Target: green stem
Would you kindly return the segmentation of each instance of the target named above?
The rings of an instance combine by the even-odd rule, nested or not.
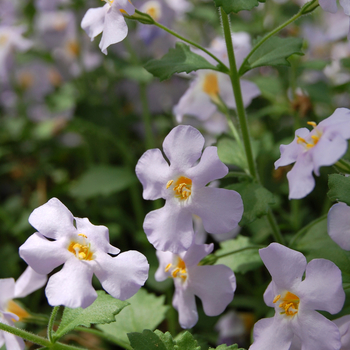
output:
[[[133,349],[130,344],[126,343],[126,342],[106,333],[102,332],[92,328],[78,327],[76,327],[75,330],[76,331],[84,332],[96,335],[97,336],[100,338],[104,339],[121,347],[127,350],[133,350]]]
[[[47,336],[50,342],[53,343],[56,341],[53,330],[53,326],[55,321],[55,319],[59,310],[59,306],[55,306],[52,311],[49,320],[47,330]]]
[[[315,0],[311,2],[304,5],[298,12],[298,13],[293,16],[288,20],[282,24],[277,27],[273,30],[265,35],[253,48],[251,51],[244,60],[241,66],[242,70],[248,63],[249,58],[254,54],[258,48],[262,45],[271,37],[276,34],[284,28],[301,17],[301,16],[311,12],[319,6],[318,1],[319,0]],[[243,71],[240,70],[240,75],[243,75]]]
[[[265,248],[265,246],[263,245],[253,245],[255,246],[250,246],[235,250],[221,255],[215,255],[215,259],[216,257],[218,261],[221,258],[239,253],[247,250],[258,249]]]
[[[343,173],[350,174],[350,163],[348,161],[341,159],[334,164],[335,169]]]
[[[59,350],[82,350],[82,348],[75,347],[60,343],[52,343],[47,339],[37,335],[31,333],[22,329],[17,328],[3,323],[0,323],[0,329],[20,337],[29,341],[36,344],[46,347],[50,349]]]
[[[285,244],[285,241],[280,231],[274,215],[273,214],[272,209],[271,211],[270,207],[267,213],[267,219],[272,230],[273,235],[275,239],[275,241],[281,244]]]
[[[245,151],[248,165],[249,172],[252,177],[257,180],[258,176],[254,160],[249,132],[247,119],[243,102],[242,94],[238,72],[235,57],[232,40],[229,20],[228,16],[221,6],[221,9],[222,22],[227,49],[228,56],[230,67],[230,71],[229,73],[236,103],[236,108],[241,130],[243,141]]]
[[[313,226],[317,224],[323,220],[327,218],[328,213],[323,215],[319,218],[314,220],[310,223],[304,227],[294,235],[294,236],[289,243],[289,247],[293,247],[298,239],[308,231]]]

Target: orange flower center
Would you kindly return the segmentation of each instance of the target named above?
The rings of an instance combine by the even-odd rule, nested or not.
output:
[[[176,181],[175,183],[174,180],[169,180],[166,186],[168,190],[171,186],[175,193],[175,197],[181,200],[183,200],[187,199],[191,196],[192,190],[192,180],[186,177],[182,176],[180,176]]]
[[[71,241],[71,242],[68,247],[68,251],[69,251],[75,255],[79,260],[93,260],[93,253],[91,250],[91,245],[90,243],[86,243],[87,236],[83,234],[79,234],[77,235],[83,238],[78,240],[80,241]]]
[[[304,145],[306,148],[307,149],[313,148],[319,141],[322,135],[322,132],[318,129],[317,128],[317,124],[314,122],[309,121],[307,124],[313,126],[313,127],[316,131],[316,134],[312,135],[311,136],[309,140],[307,141],[303,138],[299,136],[297,136],[297,143],[300,144]]]
[[[280,302],[278,306],[283,310],[279,313],[281,314],[285,314],[287,316],[293,316],[297,314],[298,312],[299,305],[300,301],[299,297],[292,293],[288,291],[284,296],[285,297],[281,298],[281,295],[278,295],[274,298],[273,303],[277,303],[278,301]]]
[[[165,272],[170,272],[171,277],[176,278],[180,278],[184,283],[188,277],[186,265],[184,261],[179,257],[177,257],[177,259],[176,264],[169,263],[166,267],[165,270]]]

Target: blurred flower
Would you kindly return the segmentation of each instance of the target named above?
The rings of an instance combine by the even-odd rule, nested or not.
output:
[[[345,350],[350,349],[350,315],[347,315],[334,320],[333,321],[337,326],[339,328],[341,339],[341,346],[340,350]]]
[[[121,251],[109,244],[108,229],[104,226],[96,226],[90,223],[87,218],[75,218],[67,208],[56,198],[52,198],[45,204],[34,210],[29,218],[29,223],[39,231],[31,236],[20,248],[20,255],[37,273],[48,273],[60,265],[65,264],[61,270],[50,277],[45,291],[49,304],[53,306],[62,305],[73,308],[81,307],[85,308],[92,304],[98,295],[90,283],[94,272],[100,281],[103,288],[114,297],[123,300],[128,299],[137,292],[147,279],[149,266],[145,257],[137,251],[129,251],[112,258],[109,254],[116,255]]]
[[[207,147],[202,154],[204,139],[198,130],[190,126],[181,125],[172,129],[163,142],[163,150],[171,165],[169,165],[159,149],[152,149],[145,152],[136,165],[136,174],[143,186],[143,198],[150,200],[164,198],[166,202],[163,208],[148,213],[144,221],[144,230],[150,242],[156,249],[176,253],[186,250],[191,246],[194,234],[192,219],[192,213],[202,218],[204,228],[207,232],[216,234],[228,232],[236,227],[243,214],[243,203],[240,195],[235,191],[218,188],[206,187],[207,183],[223,177],[228,173],[228,169],[219,159],[216,147]]]
[[[289,183],[289,199],[299,199],[304,197],[312,191],[315,185],[315,181],[312,172],[319,176],[319,168],[322,166],[328,166],[333,164],[341,158],[345,154],[348,144],[346,140],[350,138],[350,110],[343,108],[338,108],[331,116],[317,124],[313,122],[307,122],[314,128],[311,132],[306,128],[296,129],[295,138],[289,145],[280,145],[281,156],[275,163],[275,169],[295,162],[294,166],[287,176]]]
[[[103,0],[107,3],[102,7],[98,8],[89,9],[83,18],[81,24],[82,29],[84,29],[92,40],[99,34],[103,32],[99,47],[104,54],[107,54],[107,48],[112,44],[120,42],[126,37],[128,30],[123,14],[133,15],[135,10],[134,6],[127,0]]]
[[[14,321],[19,321],[30,316],[27,311],[23,309],[23,308],[12,300],[16,298],[22,298],[30,294],[40,288],[44,286],[47,280],[47,276],[45,275],[39,274],[29,267],[26,269],[16,282],[13,278],[0,279],[0,322],[12,326]],[[7,332],[0,331],[0,347],[2,347],[5,343],[6,349],[17,350],[23,350],[25,346],[23,339]]]
[[[155,275],[156,281],[162,281],[169,277],[173,277],[175,288],[175,293],[173,299],[173,305],[179,314],[179,322],[182,328],[191,328],[198,322],[198,316],[195,298],[195,294],[201,299],[205,314],[209,316],[215,316],[221,314],[232,300],[236,286],[235,276],[231,269],[224,265],[204,266],[200,266],[199,263],[202,259],[213,251],[213,244],[205,245],[197,245],[193,243],[186,252],[176,255],[170,252],[165,252],[157,251],[156,253],[159,260],[159,267]]]
[[[341,203],[334,204],[330,209],[328,213],[328,233],[332,240],[338,244],[342,249],[346,250],[350,250],[350,208],[347,204],[339,202]]]
[[[322,310],[334,314],[340,311],[345,301],[345,295],[342,285],[341,271],[333,262],[323,259],[314,259],[307,264],[306,258],[299,252],[288,248],[277,243],[272,243],[266,248],[260,249],[260,256],[272,277],[272,281],[267,288],[264,294],[264,300],[267,305],[275,308],[275,316],[271,318],[265,318],[258,321],[254,327],[254,341],[249,350],[267,350],[276,349],[285,350],[289,349],[294,338],[301,344],[303,349],[314,350],[339,350],[341,345],[338,327],[332,322],[314,310]],[[305,272],[305,279],[302,278]]]

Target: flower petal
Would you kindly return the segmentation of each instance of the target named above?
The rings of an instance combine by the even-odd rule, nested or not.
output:
[[[206,265],[204,266],[196,266],[188,269],[188,274],[190,279],[188,282],[191,286],[191,288],[197,296],[201,299],[205,314],[209,316],[215,316],[221,314],[232,300],[236,286],[235,276],[231,269],[224,265],[216,265],[214,266]]]
[[[47,274],[70,258],[72,254],[64,247],[68,247],[68,241],[64,240],[54,241],[50,241],[48,240],[38,233],[35,233],[27,239],[27,240],[19,249],[19,254],[22,259],[32,268],[39,274]]]
[[[292,293],[301,281],[303,275],[307,264],[306,259],[303,254],[277,243],[272,243],[267,247],[259,250],[260,256],[272,277],[272,279],[278,288],[285,289],[291,291]]]
[[[314,168],[310,152],[306,152],[299,155],[297,160],[291,171],[287,172],[287,176],[289,184],[289,199],[299,199],[304,197],[310,193],[313,189],[315,185],[315,180],[312,174],[313,168]]]
[[[205,257],[212,252],[214,248],[214,244],[213,243],[209,244],[197,244],[193,243],[189,249],[185,252],[181,254],[182,259],[183,259],[187,267],[199,265],[197,264]]]
[[[6,346],[6,349],[11,350],[24,350],[25,346],[24,340],[20,337],[7,332],[3,332],[4,341]],[[0,321],[11,326],[15,326],[13,324],[13,322],[4,322],[4,318]]]
[[[33,270],[29,265],[24,272],[22,274],[17,280],[15,284],[14,298],[22,298],[26,296],[39,289],[45,285],[47,281],[47,275],[45,274],[39,274]]]
[[[139,160],[136,166],[136,174],[139,180],[143,186],[143,198],[149,200],[154,200],[160,198],[165,198],[166,183],[170,180],[170,169],[168,164],[163,157],[162,152],[158,149],[152,149],[145,152]]]
[[[144,284],[148,277],[149,265],[145,256],[137,251],[129,251],[121,253],[115,257],[111,257],[107,254],[99,254],[96,258],[96,265],[94,272],[101,283],[103,288],[111,295],[115,298],[122,300],[125,300],[133,296]]]
[[[48,302],[51,306],[56,306],[63,305],[67,307],[74,308],[80,307],[85,308],[91,305],[97,297],[97,293],[92,286],[92,280],[93,270],[89,263],[80,260],[73,256],[68,260],[67,260],[62,269],[50,277],[45,291]]]
[[[350,139],[350,110],[347,108],[337,108],[333,114],[329,117],[320,122],[318,125],[319,128],[324,131],[324,136],[325,136],[331,139],[335,134],[339,134],[345,139]]]
[[[105,19],[102,37],[99,46],[101,50],[104,54],[107,54],[107,48],[112,44],[117,43],[121,41],[126,37],[128,32],[128,28],[126,23],[124,17],[118,8],[111,6],[106,14]]]
[[[237,226],[243,215],[243,202],[240,195],[236,191],[218,188],[204,187],[199,190],[193,189],[194,194],[192,195],[193,199],[189,207],[193,214],[197,215],[202,218],[203,224],[206,231],[213,234],[217,234],[229,232]]]
[[[336,13],[337,11],[337,4],[336,0],[319,0],[319,3],[320,5],[323,9],[324,10],[331,13]]]
[[[174,254],[170,252],[167,251],[165,252],[157,250],[156,253],[159,262],[159,266],[155,274],[155,277],[156,281],[160,282],[166,280],[169,276],[169,272],[168,274],[165,270],[166,266],[173,261]]]
[[[291,328],[289,324],[289,320],[281,318],[275,315],[275,317],[271,318],[265,318],[258,321],[254,326],[254,330],[253,335],[254,341],[248,350],[270,350],[274,349],[283,350],[289,350],[293,337],[293,333]]]
[[[333,321],[337,326],[339,328],[341,339],[342,346],[341,349],[349,349],[350,347],[350,315],[345,315],[347,316],[344,316],[334,320]]]
[[[197,323],[198,319],[197,306],[196,308],[195,296],[191,290],[185,289],[180,287],[176,288],[174,294],[172,303],[174,308],[178,311],[179,315],[179,323],[181,327],[186,329],[191,328]]]
[[[338,313],[342,309],[345,299],[345,294],[342,285],[342,278],[340,269],[331,261],[324,259],[314,259],[307,264],[305,278],[300,284],[296,293],[302,302],[304,308],[315,310],[315,309],[329,312],[332,314]]]
[[[88,35],[91,39],[92,40],[103,31],[104,27],[105,17],[108,10],[110,6],[109,4],[106,4],[102,7],[89,9],[84,16],[82,20],[81,25],[82,29],[85,30]]]
[[[51,198],[48,202],[34,210],[29,217],[28,221],[34,228],[44,236],[49,238],[56,239],[60,238],[67,235],[68,233],[77,231],[76,230],[73,224],[73,215],[63,203],[56,198]]]
[[[328,233],[332,240],[336,242],[342,249],[346,250],[350,250],[350,207],[343,203],[338,203],[333,205],[329,211],[327,225],[328,223]]]
[[[307,311],[302,313],[301,311],[298,312],[298,316],[292,324],[293,329],[295,333],[299,336],[302,344],[302,349],[313,350],[339,350],[341,346],[339,329],[334,323],[315,311],[311,311]]]
[[[165,154],[169,160],[171,164],[170,166],[173,171],[181,172],[194,165],[195,162],[200,158],[204,144],[204,138],[198,130],[191,126],[187,125],[181,125],[172,129],[169,133],[164,140],[163,145],[163,149]]]
[[[203,153],[199,163],[195,166],[187,170],[185,174],[192,179],[193,183],[193,191],[197,187],[203,187],[210,182],[221,178],[227,175],[228,169],[226,165],[219,159],[217,151],[217,147],[206,147]]]
[[[169,200],[168,200],[163,208],[153,211],[152,211],[146,215],[143,226],[145,232],[149,241],[157,250],[168,251],[178,254],[182,251],[188,249],[192,243],[194,234],[191,213],[187,210]]]
[[[0,291],[1,289],[0,298],[0,312],[6,310],[7,304],[8,301],[13,299],[15,294],[14,292],[15,290],[15,280],[12,278],[6,278],[4,279],[0,279]]]

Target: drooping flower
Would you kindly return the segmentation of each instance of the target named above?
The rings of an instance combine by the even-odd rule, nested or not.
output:
[[[135,10],[134,6],[127,0],[103,0],[107,3],[103,7],[90,9],[86,13],[82,20],[81,25],[82,29],[84,29],[92,40],[98,35],[103,32],[99,47],[104,54],[107,54],[107,48],[112,44],[120,42],[127,36],[128,28],[124,18],[123,13],[130,15],[133,15]]]
[[[109,256],[118,254],[120,250],[109,243],[108,229],[104,226],[95,226],[86,218],[75,218],[67,208],[56,198],[52,198],[45,204],[34,210],[29,218],[29,223],[39,231],[29,237],[19,250],[20,255],[37,273],[48,273],[60,265],[65,264],[61,270],[50,277],[45,291],[49,304],[53,306],[62,305],[74,308],[80,307],[85,308],[92,304],[98,295],[91,284],[93,273],[99,279],[103,288],[113,297],[123,300],[128,299],[137,292],[147,279],[149,266],[144,255],[136,251],[130,251],[122,253],[115,257]]]
[[[194,232],[193,230],[192,213],[202,218],[204,227],[207,232],[216,234],[225,233],[236,227],[243,214],[243,203],[240,195],[236,191],[209,187],[205,185],[212,181],[223,177],[228,173],[228,169],[220,160],[217,154],[217,147],[206,147],[202,155],[204,139],[198,130],[188,125],[181,125],[172,129],[163,142],[163,150],[169,161],[169,165],[159,149],[152,149],[145,152],[136,165],[136,174],[143,186],[143,198],[151,200],[162,198],[166,200],[165,206],[160,209],[148,213],[144,221],[144,230],[150,242],[157,250],[168,251],[178,253],[189,248],[192,244]]]
[[[332,262],[325,259],[314,259],[307,264],[306,258],[299,252],[288,248],[277,243],[272,243],[266,248],[260,249],[260,256],[272,277],[272,281],[264,293],[264,300],[267,305],[276,309],[274,317],[261,319],[254,325],[254,341],[249,350],[269,350],[274,349],[289,350],[292,343],[300,343],[302,349],[315,350],[339,350],[341,345],[338,327],[332,322],[314,310],[322,310],[334,314],[340,311],[345,300],[345,295],[342,285],[341,270]],[[305,272],[305,279],[302,278]]]
[[[47,280],[47,276],[39,274],[29,267],[26,269],[16,282],[13,278],[0,279],[0,322],[13,326],[14,321],[19,321],[30,316],[28,312],[15,302],[13,299],[18,298],[22,298],[30,294],[40,288],[44,286]],[[7,332],[0,331],[0,348],[5,344],[7,349],[16,350],[23,350],[25,346],[23,339]]]
[[[328,227],[328,233],[332,240],[338,244],[342,249],[346,250],[350,250],[350,208],[347,204],[340,202],[341,203],[334,204],[331,208],[328,213],[328,217],[327,221]]]
[[[236,286],[235,276],[231,269],[224,265],[216,265],[212,266],[206,265],[201,266],[199,263],[202,259],[213,251],[213,244],[208,244],[197,245],[193,243],[188,250],[177,255],[170,252],[157,251],[156,253],[159,260],[159,267],[156,272],[155,277],[157,281],[163,281],[169,277],[173,278],[175,287],[175,293],[173,299],[173,305],[179,314],[179,322],[182,328],[191,328],[197,323],[198,319],[197,309],[195,299],[195,295],[201,299],[205,314],[209,316],[215,316],[221,314],[232,300]]]
[[[315,185],[315,181],[312,172],[319,177],[319,168],[322,166],[328,166],[333,164],[339,160],[345,153],[347,149],[347,141],[350,137],[350,110],[345,108],[338,108],[331,116],[321,121],[318,125],[314,122],[307,122],[314,128],[311,132],[306,128],[301,128],[295,131],[295,139],[288,145],[280,145],[281,156],[275,163],[275,169],[295,162],[294,168],[288,172],[287,176],[289,184],[289,199],[299,199],[304,197],[312,191]]]

